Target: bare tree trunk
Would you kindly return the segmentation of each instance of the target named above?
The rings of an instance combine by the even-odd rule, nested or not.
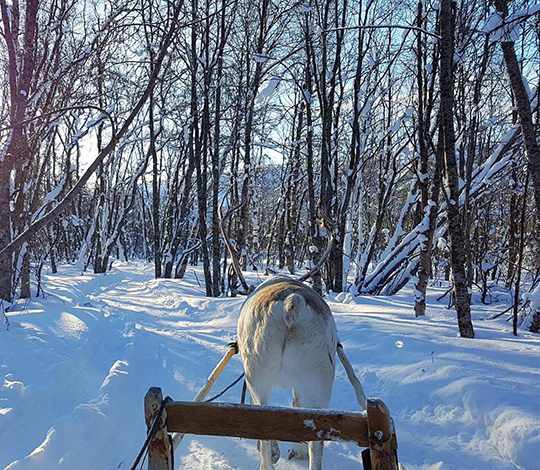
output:
[[[321,8],[321,36],[320,67],[316,65],[311,38],[309,44],[312,49],[311,58],[314,70],[320,69],[319,73],[314,75],[320,106],[322,133],[321,137],[320,158],[320,187],[318,204],[320,215],[325,227],[329,228],[334,225],[335,207],[334,203],[337,189],[332,178],[332,166],[338,164],[333,160],[334,153],[332,148],[333,134],[337,127],[334,122],[337,82],[341,66],[344,29],[348,2],[343,2],[341,16],[338,12],[338,4],[330,0],[325,0]],[[338,249],[342,244],[342,235],[337,233],[338,243],[332,247],[325,275],[327,286],[330,290],[337,292],[342,291],[342,256]],[[335,40],[329,38],[332,34],[329,30],[332,15],[335,29]],[[318,250],[322,251],[325,241],[321,233],[318,238]],[[335,41],[333,63],[329,59],[331,45]]]
[[[458,175],[455,151],[454,114],[454,42],[455,20],[455,3],[451,0],[441,0],[440,20],[441,42],[440,94],[441,118],[444,146],[444,156],[446,173],[448,197],[447,211],[450,240],[451,260],[456,309],[460,334],[463,337],[474,338],[474,332],[471,320],[469,297],[466,281],[465,265],[466,255],[464,251],[463,230],[460,217]]]
[[[433,249],[433,239],[437,223],[438,203],[442,179],[441,176],[443,160],[443,144],[441,132],[440,131],[436,154],[435,173],[433,179],[431,194],[431,204],[427,201],[423,211],[429,211],[429,226],[426,235],[426,239],[421,250],[418,271],[418,279],[415,290],[415,313],[416,317],[424,316],[426,308],[426,295],[428,280],[431,274],[432,257]]]
[[[285,254],[287,268],[291,274],[295,274],[295,258],[297,243],[296,238],[299,195],[303,193],[299,190],[299,183],[301,159],[300,151],[302,131],[304,123],[304,110],[305,106],[304,99],[300,96],[300,103],[295,103],[293,123],[291,130],[294,144],[291,150],[290,165],[285,200],[286,225],[284,229],[286,253]]]
[[[56,274],[58,272],[56,260],[54,252],[54,249],[52,249],[50,255],[50,260],[51,272],[52,274]]]
[[[524,79],[520,69],[516,54],[513,40],[504,38],[501,43],[504,59],[512,90],[516,103],[520,126],[525,148],[525,152],[528,162],[528,169],[532,177],[536,214],[536,218],[533,237],[536,243],[536,268],[538,272],[540,269],[539,260],[540,262],[540,149],[536,136],[529,97],[523,81]],[[494,2],[497,9],[504,19],[508,14],[508,8],[507,3],[503,0],[495,0]],[[540,325],[540,311],[536,311],[534,315],[531,331],[534,331],[534,325]]]
[[[191,60],[192,73],[191,82],[191,111],[192,127],[190,135],[190,152],[193,152],[193,157],[195,165],[197,184],[198,220],[198,229],[201,246],[205,279],[206,296],[212,296],[213,292],[213,288],[211,278],[207,241],[206,209],[207,201],[207,191],[205,161],[202,160],[203,148],[202,150],[201,133],[206,134],[206,120],[203,113],[203,129],[199,130],[197,80],[197,74],[199,58],[197,54],[197,39],[196,28],[192,28],[191,39],[191,51],[192,55]],[[192,19],[195,24],[198,20],[198,16],[197,12],[198,4],[197,0],[192,0]],[[205,99],[205,112],[207,104]]]
[[[505,282],[505,287],[511,290],[516,272],[516,268],[519,248],[519,239],[518,241],[519,227],[518,221],[519,215],[519,197],[517,193],[518,188],[517,171],[516,173],[515,163],[511,173],[512,183],[510,189],[511,192],[509,204],[508,225],[508,264]]]
[[[220,177],[220,150],[221,98],[221,82],[223,78],[223,53],[226,41],[227,34],[226,25],[226,7],[225,0],[222,0],[222,12],[220,20],[220,39],[217,60],[217,70],[216,79],[217,85],[215,93],[214,134],[214,146],[212,156],[212,272],[213,292],[214,296],[218,296],[221,291],[220,271],[221,251],[219,219],[219,199]]]
[[[0,154],[0,250],[4,252],[0,254],[0,299],[11,300],[13,292],[13,277],[12,255],[16,247],[6,249],[12,242],[12,231],[19,229],[24,232],[22,216],[24,190],[20,194],[19,210],[12,214],[10,209],[11,197],[10,189],[11,173],[14,168],[18,172],[22,172],[30,157],[24,121],[26,117],[28,101],[31,91],[35,57],[33,46],[36,39],[38,7],[38,0],[28,0],[25,5],[24,20],[24,42],[21,46],[19,38],[19,22],[22,16],[13,14],[13,5],[8,6],[5,0],[0,0],[0,10],[2,22],[2,34],[6,49],[7,63],[7,72],[9,84],[10,108],[9,120],[11,127],[8,144],[4,154]],[[16,174],[16,181],[20,181],[20,174]],[[18,12],[18,2],[16,6]]]
[[[241,196],[242,206],[240,210],[240,218],[237,237],[238,250],[240,257],[241,266],[244,270],[247,265],[248,235],[250,228],[250,217],[251,194],[252,174],[253,170],[252,165],[251,158],[253,142],[253,125],[255,109],[255,102],[263,74],[262,64],[260,60],[255,60],[255,69],[252,81],[249,80],[249,72],[247,75],[247,100],[246,119],[244,139],[244,173],[241,190]],[[261,0],[258,10],[259,12],[259,27],[256,48],[256,54],[259,58],[263,56],[268,31],[269,15],[269,7],[272,3],[268,0]],[[248,63],[253,59],[248,57]]]
[[[152,211],[153,233],[154,261],[154,273],[156,279],[162,277],[162,256],[161,209],[160,205],[161,197],[161,170],[156,147],[156,135],[154,118],[155,104],[155,95],[153,89],[149,95],[148,103],[149,109],[148,121],[149,129],[149,150],[152,160]],[[153,9],[151,4],[148,10],[148,18],[144,18],[144,29],[146,41],[146,46],[150,62],[150,73],[152,73],[155,66],[155,61],[153,19]]]
[[[540,251],[540,148],[536,136],[529,97],[523,81],[524,80],[516,54],[513,40],[502,40],[501,45],[503,53],[506,67],[516,104],[523,141],[528,162],[528,169],[532,177],[536,212],[536,222],[534,232],[534,238],[536,242],[537,256],[536,255],[537,263],[540,258],[538,254]],[[508,10],[507,3],[503,0],[495,0],[495,6],[504,19],[508,14]],[[540,266],[536,266],[537,270],[540,270]]]
[[[27,245],[23,247],[24,252],[23,257],[21,268],[20,287],[20,298],[27,299],[31,297],[31,292],[30,265],[30,259],[29,246]]]
[[[364,38],[365,30],[359,29],[357,39],[358,43],[354,84],[352,129],[351,142],[349,152],[349,163],[347,173],[345,192],[338,210],[337,225],[338,223],[338,238],[336,244],[336,249],[341,258],[341,269],[342,273],[341,284],[336,284],[342,291],[347,285],[347,280],[349,272],[352,243],[352,225],[351,221],[352,215],[349,211],[354,192],[360,190],[357,186],[358,180],[359,163],[362,156],[362,148],[360,127],[361,113],[360,97],[361,93],[363,66],[363,62],[365,54],[364,45]],[[358,24],[362,23],[362,10],[361,3],[358,12]]]
[[[10,167],[8,158],[0,158],[0,218],[3,222],[0,226],[0,246],[7,246],[11,241],[10,204]],[[11,249],[0,255],[0,299],[11,301],[12,293],[12,282]]]
[[[306,51],[305,78],[305,86],[304,97],[306,101],[306,167],[308,186],[308,199],[309,229],[310,241],[308,249],[311,266],[316,266],[321,255],[318,240],[318,232],[316,208],[316,201],[314,177],[314,156],[313,133],[312,100],[313,89],[310,56],[311,51],[310,42],[311,33],[310,22],[308,17],[309,13],[305,13],[305,47]],[[319,270],[312,277],[313,287],[317,292],[322,293],[322,277]]]
[[[161,251],[162,250],[161,243],[160,192],[160,171],[157,153],[155,143],[154,114],[154,93],[152,92],[149,98],[149,106],[150,150],[152,158],[152,212],[154,248],[154,263],[155,277],[160,278],[162,274],[161,270],[162,266]]]
[[[503,52],[506,68],[516,103],[520,127],[528,163],[528,169],[532,177],[533,185],[535,208],[536,206],[536,219],[534,229],[534,236],[536,243],[536,271],[540,270],[540,150],[536,136],[529,98],[523,82],[523,76],[518,62],[513,40],[502,40],[501,47]],[[504,19],[508,14],[508,4],[503,0],[495,0],[495,6]],[[535,312],[531,327],[531,331],[535,331],[535,325],[540,325],[540,312]]]
[[[422,34],[418,31],[416,45],[417,69],[418,115],[417,132],[419,155],[419,159],[417,166],[419,176],[417,181],[420,197],[417,207],[415,221],[417,225],[423,217],[423,211],[430,210],[429,225],[427,238],[422,247],[417,275],[418,279],[415,291],[415,313],[416,317],[425,316],[427,283],[430,274],[433,232],[436,218],[436,206],[432,207],[428,207],[428,166],[429,154],[426,139],[426,125],[424,115],[425,104],[424,87],[425,70],[424,63],[425,58],[422,38]],[[423,28],[423,2],[419,1],[417,7],[417,27]],[[439,168],[439,160],[437,155],[436,172],[436,176],[438,176]],[[439,136],[439,143],[441,140],[441,136]]]

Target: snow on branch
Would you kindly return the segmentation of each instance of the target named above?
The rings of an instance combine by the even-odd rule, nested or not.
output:
[[[517,30],[521,24],[524,21],[540,12],[540,3],[539,3],[519,10],[505,18],[503,16],[500,12],[494,11],[487,19],[481,29],[481,31],[489,35],[490,42],[513,42],[518,38]]]
[[[423,29],[416,26],[409,25],[387,24],[382,24],[380,25],[362,25],[341,27],[333,28],[325,30],[325,32],[343,31],[363,29],[400,29],[410,31],[410,30],[420,32],[424,34],[434,38],[440,41],[440,36],[436,34]]]

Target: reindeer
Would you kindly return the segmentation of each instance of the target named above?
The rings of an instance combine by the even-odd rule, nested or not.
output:
[[[266,406],[273,388],[284,388],[292,391],[292,403],[294,407],[327,408],[330,400],[335,371],[335,356],[337,344],[337,333],[334,319],[328,306],[320,294],[303,283],[293,279],[281,277],[262,284],[250,295],[242,306],[237,328],[237,341],[244,368],[246,383],[254,404]],[[260,441],[261,470],[271,470],[279,455],[277,444],[269,441]],[[322,470],[323,441],[309,442],[309,470]],[[299,445],[289,454],[289,458],[306,456],[303,446]]]

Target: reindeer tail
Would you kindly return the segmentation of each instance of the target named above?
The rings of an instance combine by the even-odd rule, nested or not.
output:
[[[305,307],[305,301],[302,295],[295,293],[289,295],[285,298],[283,302],[284,314],[284,321],[288,329],[290,329],[294,323],[298,315]]]

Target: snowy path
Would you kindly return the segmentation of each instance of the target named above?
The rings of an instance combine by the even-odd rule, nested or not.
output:
[[[175,399],[191,399],[235,333],[236,320],[242,299],[206,299],[191,272],[185,281],[153,280],[148,265],[119,263],[109,275],[81,275],[66,266],[60,274],[47,277],[47,300],[31,302],[26,309],[10,313],[11,331],[0,333],[0,469],[127,469],[143,440],[145,431],[141,401],[149,386],[158,385]],[[397,425],[400,459],[407,469],[539,469],[536,453],[540,447],[540,338],[524,334],[517,340],[510,335],[505,321],[480,321],[494,311],[494,307],[475,307],[477,340],[458,339],[453,314],[433,300],[440,292],[431,292],[428,320],[414,320],[411,295],[363,298],[354,303],[330,302],[343,344],[370,397],[382,397],[390,407]],[[183,469],[254,469],[259,467],[255,442],[238,439],[191,437],[184,441],[176,456]],[[360,449],[350,444],[329,443],[325,451],[326,469],[361,469]],[[338,370],[331,407],[355,410],[354,395],[343,370]],[[242,371],[238,358],[233,360],[215,389],[231,382]],[[280,461],[277,469],[306,469],[306,464]],[[226,401],[239,401],[240,386],[223,397]],[[288,404],[289,397],[283,392],[275,396],[275,404]],[[287,443],[283,443],[281,455],[286,455]]]

